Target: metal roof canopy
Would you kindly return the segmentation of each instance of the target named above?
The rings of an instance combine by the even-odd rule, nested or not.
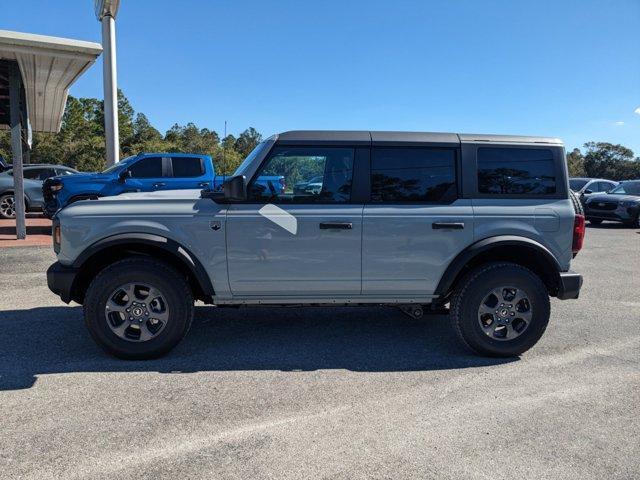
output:
[[[0,30],[0,60],[16,61],[20,69],[27,105],[27,114],[33,131],[54,133],[59,131],[69,89],[72,83],[89,67],[93,64],[102,51],[101,45],[97,43],[47,36]],[[8,89],[8,78],[0,74],[0,123],[8,127],[8,95],[1,94]]]
[[[13,167],[13,193],[16,222],[16,234],[18,239],[26,238],[25,210],[23,176],[23,144],[30,148],[29,142],[24,140],[30,134],[24,135],[23,130],[30,127],[32,131],[56,133],[60,128],[70,85],[93,63],[102,51],[102,47],[96,43],[53,37],[0,30],[0,128],[10,127]]]

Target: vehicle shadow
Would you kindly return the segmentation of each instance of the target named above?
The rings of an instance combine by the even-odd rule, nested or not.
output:
[[[622,223],[618,222],[606,222],[606,221],[600,224],[596,225],[591,223],[587,221],[586,226],[587,228],[600,229],[633,229],[633,227],[631,227]]]
[[[420,320],[411,319],[395,308],[360,307],[298,308],[251,307],[235,309],[231,308],[198,307],[190,334],[168,355],[160,359],[147,361],[123,361],[107,355],[93,342],[83,324],[81,307],[46,307],[27,310],[3,311],[0,315],[0,390],[27,389],[34,384],[38,375],[77,372],[132,372],[149,371],[167,373],[209,371],[261,370],[308,371],[327,369],[344,369],[361,372],[412,371],[468,368],[508,363],[518,359],[493,359],[474,356],[459,347],[452,333],[446,316],[427,316]]]

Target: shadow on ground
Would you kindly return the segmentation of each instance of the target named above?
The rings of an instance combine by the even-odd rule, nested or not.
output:
[[[394,308],[361,307],[309,308],[304,309],[263,307],[233,309],[198,306],[191,331],[182,343],[167,356],[157,360],[137,362],[118,360],[103,353],[91,339],[83,324],[81,307],[49,307],[0,312],[0,390],[31,388],[40,374],[79,372],[134,372],[147,371],[171,373],[182,372],[250,370],[309,371],[325,369],[344,369],[361,372],[411,371],[468,368],[505,363],[511,361],[478,357],[469,354],[458,346],[445,316],[430,316],[420,320],[413,320]]]

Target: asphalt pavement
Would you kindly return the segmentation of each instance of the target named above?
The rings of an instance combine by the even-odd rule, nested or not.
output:
[[[0,477],[4,479],[104,478],[113,479],[409,478],[476,479],[640,479],[640,231],[611,224],[588,228],[585,247],[572,266],[586,277],[579,301],[552,301],[552,320],[541,342],[519,359],[499,360],[471,356],[458,346],[444,315],[413,321],[394,308],[262,308],[221,309],[199,306],[191,333],[169,356],[155,361],[129,362],[108,357],[93,343],[83,325],[81,306],[64,304],[47,290],[44,272],[55,257],[49,247],[0,248]]]

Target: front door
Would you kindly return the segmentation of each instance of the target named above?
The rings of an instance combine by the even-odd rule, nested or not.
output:
[[[354,148],[336,147],[295,147],[278,146],[273,149],[266,161],[253,177],[261,177],[261,181],[250,181],[248,187],[248,202],[230,205],[227,214],[227,252],[230,289],[235,296],[265,295],[310,297],[359,295],[361,291],[361,269],[362,205],[350,203],[354,156]],[[322,181],[306,188],[320,176]]]
[[[363,210],[363,295],[391,295],[397,298],[404,296],[421,296],[433,294],[446,268],[457,254],[473,242],[473,214],[470,200],[457,198],[456,165],[457,148],[406,147],[377,148],[372,149],[371,176],[371,200]]]

